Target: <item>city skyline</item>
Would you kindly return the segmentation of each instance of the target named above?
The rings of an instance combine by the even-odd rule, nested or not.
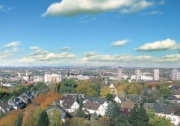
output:
[[[160,0],[149,1],[147,0],[103,0],[99,1],[93,0],[49,0],[27,1],[23,0],[19,2],[13,1],[0,0],[0,33],[0,62],[1,66],[63,66],[76,65],[80,66],[84,65],[93,66],[103,66],[101,65],[128,67],[179,67],[180,59],[180,40],[179,36],[180,30],[180,18],[178,18],[180,1]]]

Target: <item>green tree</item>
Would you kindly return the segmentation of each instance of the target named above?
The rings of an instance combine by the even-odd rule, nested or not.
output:
[[[106,111],[106,117],[107,115],[110,119],[110,124],[113,126],[130,126],[129,121],[128,123],[128,118],[125,116],[120,114],[119,107],[117,103],[115,102],[110,102]]]
[[[75,116],[83,118],[86,118],[87,116],[83,110],[82,109],[78,109],[75,113]]]
[[[162,97],[166,98],[171,95],[171,92],[169,88],[167,87],[161,87],[160,89],[160,93]]]
[[[153,109],[149,109],[148,108],[147,113],[149,117],[149,125],[152,126],[171,126],[171,120],[164,117],[159,116],[155,115],[155,111]]]
[[[74,79],[72,79],[66,78],[62,80],[60,86],[61,84],[60,89],[60,93],[70,93],[75,92],[76,83]]]
[[[23,118],[23,114],[21,113],[19,113],[16,123],[16,126],[21,126],[22,124]]]
[[[108,100],[113,102],[114,100],[114,96],[111,94],[107,94],[107,98],[106,96],[107,100]]]
[[[134,126],[148,126],[149,122],[149,118],[147,114],[145,109],[144,109],[142,104],[141,104],[139,109],[137,106],[134,107],[129,118],[129,122]]]
[[[49,121],[48,116],[45,110],[40,113],[40,117],[38,121],[38,126],[48,126],[49,125]]]
[[[98,116],[96,112],[94,112],[91,117],[92,118],[96,120],[98,119]]]

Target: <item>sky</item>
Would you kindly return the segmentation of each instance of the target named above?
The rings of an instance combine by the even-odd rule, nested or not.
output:
[[[180,0],[0,0],[0,66],[110,66],[133,67],[180,67]]]

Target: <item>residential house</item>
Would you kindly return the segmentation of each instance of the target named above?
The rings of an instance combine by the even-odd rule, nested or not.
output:
[[[169,103],[180,103],[180,98],[179,97],[177,98],[176,96],[172,95],[168,97],[167,100],[171,102]]]
[[[115,96],[114,99],[114,101],[118,102],[116,103],[121,103],[121,99],[117,96]]]
[[[156,114],[159,116],[163,116],[171,120],[171,124],[172,123],[177,126],[179,125],[180,121],[180,107],[176,105],[172,105],[160,104],[154,103],[153,108],[154,109]]]
[[[97,102],[87,102],[83,104],[82,110],[84,110],[87,114],[91,114],[96,113],[97,115],[101,115],[104,116],[105,114],[106,109],[103,107],[103,105]]]
[[[8,104],[13,107],[13,108],[17,110],[18,109],[24,108],[25,106],[25,105],[22,100],[18,97],[17,97],[13,99],[9,101],[8,100]]]
[[[87,96],[86,98],[85,96],[83,103],[89,102],[98,103],[102,105],[105,109],[106,110],[108,106],[109,102],[107,99],[96,97]]]
[[[111,91],[111,94],[116,95],[117,95],[117,89],[116,88],[112,83],[109,87]]]
[[[173,90],[172,93],[172,95],[177,96],[175,97],[180,98],[180,90]]]
[[[75,101],[77,100],[70,96],[63,96],[60,100],[60,106],[64,108],[67,112],[75,112],[75,109],[76,111],[79,107],[79,104]]]
[[[134,102],[130,101],[126,101],[121,103],[120,112],[121,113],[125,115],[129,115],[130,114],[132,109],[133,109],[135,105]]]
[[[5,114],[6,114],[14,109],[13,108],[13,107],[7,103],[0,103],[0,111],[1,111]]]
[[[57,111],[60,113],[60,117],[59,117],[64,123],[65,121],[65,120],[67,113],[65,109],[64,109],[59,105],[52,105],[48,106],[48,107],[46,111],[48,115],[48,116],[52,116],[56,110]]]

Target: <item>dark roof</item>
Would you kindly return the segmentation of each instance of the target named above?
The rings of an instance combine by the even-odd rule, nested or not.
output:
[[[154,108],[153,107],[154,103],[144,103],[143,105],[144,109]]]
[[[165,104],[160,104],[154,103],[153,108],[154,109],[156,113],[162,113],[166,114],[169,106]]]
[[[103,104],[105,101],[108,102],[108,100],[103,98],[95,97],[88,96],[84,98],[86,99],[84,100],[88,100],[90,102],[98,102],[99,104]]]
[[[82,108],[84,108],[88,110],[89,109],[93,110],[97,110],[99,108],[100,104],[98,103],[91,102],[88,102],[84,103]]]
[[[175,105],[169,105],[167,112],[167,114],[172,114],[180,116],[180,107]]]
[[[180,90],[173,90],[172,94],[175,95],[180,95]]]
[[[167,100],[171,100],[169,101],[174,100],[180,100],[180,99],[173,95],[172,95],[168,97]]]
[[[73,97],[69,96],[64,96],[59,100],[67,101],[71,100],[75,100]]]
[[[12,109],[13,111],[13,107],[11,106],[7,103],[0,103],[0,106],[3,110],[3,112],[7,113],[11,111]]]
[[[173,85],[168,89],[173,90],[179,90],[180,88],[180,86],[178,85]]]
[[[73,104],[74,104],[75,100],[65,100],[62,104],[62,106],[66,109],[70,109]]]

